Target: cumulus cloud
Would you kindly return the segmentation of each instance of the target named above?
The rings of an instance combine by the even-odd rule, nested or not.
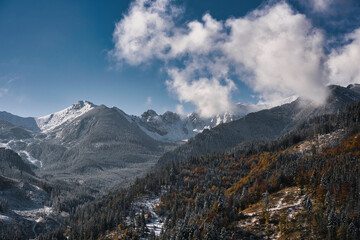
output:
[[[175,22],[178,15],[182,10],[178,7],[175,7],[170,0],[158,0],[154,1],[146,0],[137,0],[131,6],[128,13],[116,25],[114,36],[115,48],[111,51],[111,55],[120,62],[124,61],[132,65],[138,65],[146,62],[152,59],[160,59],[166,61],[182,59],[186,66],[182,69],[174,65],[166,69],[170,78],[167,82],[168,89],[176,95],[181,102],[191,102],[197,107],[200,114],[205,117],[230,110],[232,105],[231,96],[230,92],[235,89],[235,85],[231,80],[225,79],[228,72],[228,67],[220,57],[208,58],[209,54],[216,55],[215,50],[223,38],[223,23],[217,21],[208,14],[204,14],[201,21],[190,21],[185,25],[177,28]]]
[[[154,1],[148,0],[136,0],[131,5],[128,14],[124,15],[122,20],[116,24],[113,36],[115,44],[115,47],[111,53],[113,57],[120,61],[124,60],[130,64],[135,65],[145,62],[153,58],[164,58],[166,55],[166,50],[169,44],[169,35],[174,27],[174,19],[178,14],[180,10],[172,6],[168,0],[158,0]]]
[[[324,52],[325,38],[323,32],[313,26],[306,16],[293,10],[289,4],[284,1],[257,9],[243,17],[218,21],[209,14],[205,14],[201,20],[188,21],[185,25],[179,22],[183,9],[174,5],[171,0],[136,0],[131,5],[128,11],[116,25],[113,35],[115,45],[110,54],[120,63],[126,62],[131,65],[140,65],[155,59],[163,61],[165,70],[169,77],[166,83],[169,91],[175,94],[181,103],[189,102],[195,105],[202,116],[208,116],[232,110],[234,106],[231,97],[232,93],[236,90],[236,80],[241,80],[260,96],[260,102],[270,104],[294,96],[301,96],[320,104],[326,97],[325,86],[328,82],[328,67],[342,71],[340,65],[342,55],[350,55],[355,50],[357,42],[353,41],[351,46],[342,50],[331,54],[334,64],[326,64],[327,56]],[[327,9],[329,1],[322,0],[317,3],[316,9]],[[352,75],[357,75],[354,68]],[[335,61],[337,55],[339,60]]]
[[[115,48],[111,51],[111,55],[120,61],[124,60],[132,65],[138,65],[151,59],[156,58],[165,60],[174,58],[189,53],[193,54],[197,53],[199,54],[209,52],[212,46],[221,36],[222,24],[214,19],[208,14],[203,15],[202,22],[196,21],[190,21],[185,27],[176,27],[175,22],[182,9],[173,5],[171,0],[135,0],[132,4],[128,12],[121,21],[116,24],[113,36],[115,44]]]
[[[346,44],[332,51],[329,58],[328,63],[330,71],[330,82],[334,84],[347,85],[353,83],[360,83],[360,69],[359,65],[360,61],[360,28],[345,36]]]
[[[267,101],[274,101],[294,95],[302,96],[318,103],[322,102],[326,96],[324,85],[326,81],[326,73],[323,66],[325,56],[323,50],[324,37],[321,31],[314,28],[304,15],[296,13],[285,3],[281,3],[274,6],[253,12],[244,18],[234,19],[227,20],[226,24],[231,30],[230,35],[227,42],[223,45],[224,51],[228,57],[236,62],[236,67],[241,76],[246,76],[241,78]],[[240,74],[244,72],[249,74]]]
[[[171,79],[166,82],[168,89],[176,94],[181,102],[192,102],[197,108],[198,113],[203,117],[210,117],[217,113],[221,113],[227,111],[231,111],[234,105],[231,100],[231,91],[237,88],[236,87],[233,81],[225,78],[222,84],[220,79],[221,73],[211,74],[211,78],[204,77],[196,78],[195,75],[197,69],[204,70],[205,66],[198,66],[199,63],[192,62],[194,63],[189,64],[187,68],[181,70],[181,69],[175,67],[167,71]],[[194,79],[196,80],[189,81],[189,79]]]

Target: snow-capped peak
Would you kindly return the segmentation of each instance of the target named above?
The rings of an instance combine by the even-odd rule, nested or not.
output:
[[[65,109],[52,114],[51,114],[41,117],[35,119],[38,126],[41,130],[43,132],[48,132],[63,124],[71,121],[89,111],[95,107],[97,106],[92,103],[87,101],[78,101],[78,102]]]

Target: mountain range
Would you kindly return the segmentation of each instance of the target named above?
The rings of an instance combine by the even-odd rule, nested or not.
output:
[[[35,118],[30,117],[24,118],[5,112],[0,112],[0,146],[14,150],[22,157],[32,164],[36,173],[62,179],[84,182],[99,189],[110,186],[118,180],[126,180],[142,174],[155,165],[158,160],[160,164],[175,160],[185,159],[190,156],[229,149],[244,141],[260,138],[267,138],[272,139],[282,135],[307,119],[314,116],[333,113],[360,99],[360,86],[356,84],[347,87],[329,86],[329,95],[325,105],[316,106],[305,100],[299,99],[280,106],[255,112],[255,107],[238,104],[235,113],[227,113],[206,119],[202,118],[195,112],[185,116],[168,111],[160,115],[151,109],[139,116],[129,115],[115,107],[109,108],[103,105],[98,106],[88,101],[80,101],[63,110],[46,116]]]
[[[203,118],[196,112],[186,115],[181,115],[167,110],[164,114],[159,115],[153,110],[148,110],[141,115],[140,116],[130,115],[115,107],[129,122],[134,122],[147,134],[151,137],[157,140],[167,142],[176,142],[188,139],[205,129],[209,129],[217,125],[238,119],[249,113],[260,108],[250,105],[237,104],[234,111],[231,113],[227,112],[223,114],[217,114],[216,116],[209,118]],[[7,112],[0,112],[0,118],[11,123],[16,126],[32,131],[46,133],[54,131],[61,126],[61,127],[71,122],[78,117],[97,107],[98,106],[88,101],[78,101],[78,102],[63,110],[44,116],[36,118],[32,117],[23,118]]]
[[[24,118],[5,112],[0,112],[0,146],[16,151],[21,157],[31,163],[36,173],[41,176],[50,176],[55,179],[66,179],[87,184],[98,189],[110,188],[116,181],[127,181],[145,172],[152,167],[163,154],[205,129],[210,128],[222,123],[237,119],[252,109],[243,105],[238,105],[238,109],[236,114],[227,113],[210,119],[203,119],[196,112],[185,116],[168,111],[161,115],[152,110],[148,110],[140,116],[129,115],[115,107],[109,108],[103,105],[98,106],[88,101],[80,101],[65,109],[39,118],[30,117]]]

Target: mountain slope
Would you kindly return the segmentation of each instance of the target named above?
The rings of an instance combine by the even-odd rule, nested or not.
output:
[[[25,118],[14,115],[5,111],[1,111],[0,114],[0,119],[4,120],[11,123],[16,126],[18,126],[24,128],[28,130],[35,131],[40,131],[40,130],[34,118],[31,117],[27,117]]]
[[[159,160],[159,164],[165,164],[166,162],[185,159],[193,155],[200,155],[218,151],[222,151],[234,147],[241,142],[259,138],[266,138],[273,139],[279,137],[309,118],[320,115],[334,113],[344,108],[347,104],[355,102],[360,99],[360,94],[348,88],[333,85],[329,87],[329,95],[325,105],[319,106],[313,106],[310,102],[299,99],[291,103],[270,109],[248,114],[244,117],[238,120],[228,123],[220,125],[210,130],[206,130],[188,141],[188,142],[172,151],[165,154]]]
[[[14,125],[4,120],[0,119],[0,140],[5,141],[16,140],[23,139],[27,139],[32,137],[32,136],[31,132],[20,127]],[[1,143],[0,145],[1,147]]]

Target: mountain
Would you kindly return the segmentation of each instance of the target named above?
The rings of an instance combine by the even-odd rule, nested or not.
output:
[[[0,139],[2,142],[7,141],[25,139],[31,138],[32,136],[31,132],[23,128],[16,126],[9,122],[4,120],[0,119]],[[3,143],[0,143],[0,147],[1,145]]]
[[[0,118],[0,147],[14,150],[25,160],[30,163],[35,172],[41,176],[50,176],[55,179],[71,179],[102,190],[113,185],[117,181],[129,181],[134,177],[144,173],[153,166],[164,152],[173,148],[172,144],[160,142],[147,135],[129,116],[119,109],[115,108],[108,108],[103,105],[97,106],[87,101],[80,101],[65,109],[43,117],[34,118],[39,130],[32,131],[13,124]]]
[[[96,106],[92,103],[87,101],[78,101],[78,102],[65,109],[55,113],[41,117],[35,119],[37,125],[41,130],[43,132],[47,132],[53,130],[61,125],[71,122],[73,120],[78,117],[94,108]]]
[[[238,104],[232,113],[217,114],[216,116],[209,118],[203,118],[195,112],[187,115],[181,115],[168,111],[160,115],[153,110],[149,110],[145,112],[140,116],[130,116],[131,119],[138,124],[143,131],[156,140],[168,142],[178,142],[185,141],[206,129],[212,128],[220,124],[230,122],[238,119],[250,112],[256,111],[256,107],[249,105]]]
[[[108,168],[112,165],[119,167],[126,162],[145,162],[147,157],[141,155],[151,154],[158,151],[159,143],[148,136],[134,124],[130,122],[121,114],[115,109],[101,105],[93,108],[76,119],[60,128],[49,133],[45,139],[38,144],[34,144],[29,147],[30,151],[36,158],[44,160],[44,169],[56,168],[58,167],[62,168],[70,162],[69,166],[73,169],[91,168],[94,167]],[[39,145],[49,146],[38,148]],[[56,146],[56,150],[50,146]],[[61,163],[57,159],[62,159]]]
[[[31,117],[25,117],[27,118],[17,116],[12,114],[5,111],[0,111],[0,119],[4,120],[16,126],[21,127],[28,130],[35,131],[40,131],[40,130],[36,122],[35,118]]]
[[[210,118],[204,118],[195,112],[187,115],[182,115],[168,111],[160,115],[153,110],[149,110],[145,112],[140,116],[128,115],[120,109],[117,110],[130,121],[134,122],[149,136],[156,140],[166,142],[180,142],[185,141],[206,129],[212,128],[220,124],[230,122],[238,119],[250,112],[254,112],[260,108],[252,105],[237,104],[233,112],[222,113]],[[65,109],[52,114],[36,118],[24,118],[5,112],[0,112],[0,118],[11,123],[15,126],[24,128],[31,131],[44,133],[46,134],[51,132],[70,123],[75,119],[93,109],[96,105],[88,101],[78,101],[78,102]],[[262,106],[264,109],[266,106]]]
[[[128,179],[149,169],[166,150],[169,145],[155,140],[146,134],[133,122],[125,117],[123,113],[116,108],[109,108],[103,105],[91,107],[91,109],[71,121],[68,120],[57,127],[53,127],[47,131],[43,137],[34,138],[34,141],[28,145],[25,150],[33,157],[42,162],[42,168],[35,171],[40,175],[51,174],[55,177],[71,176],[71,178],[85,181],[88,184],[94,186],[100,184],[101,187],[113,185],[113,181]]]
[[[209,130],[205,130],[191,139],[186,143],[163,155],[159,160],[160,165],[171,161],[182,160],[194,155],[198,156],[203,154],[220,151],[224,151],[237,145],[242,142],[259,138],[266,138],[273,139],[279,137],[311,117],[327,114],[335,113],[340,110],[345,108],[346,105],[360,100],[360,93],[349,88],[332,85],[328,87],[329,91],[329,95],[325,104],[320,106],[316,106],[305,100],[299,99],[290,103],[258,112],[250,113],[241,119],[224,124],[219,125]]]
[[[219,114],[210,118],[203,118],[195,112],[187,115],[182,115],[168,111],[160,115],[153,110],[149,110],[145,112],[140,116],[128,115],[121,110],[118,109],[128,120],[136,123],[140,128],[144,132],[155,140],[167,142],[180,142],[185,141],[206,129],[212,128],[220,124],[230,122],[240,118],[250,112],[256,111],[258,108],[251,105],[238,104],[232,113]],[[16,126],[24,128],[32,131],[44,133],[49,133],[72,122],[75,119],[93,109],[96,105],[88,101],[78,101],[78,102],[63,110],[44,116],[36,118],[24,118],[5,112],[0,112],[0,118],[11,123]]]

